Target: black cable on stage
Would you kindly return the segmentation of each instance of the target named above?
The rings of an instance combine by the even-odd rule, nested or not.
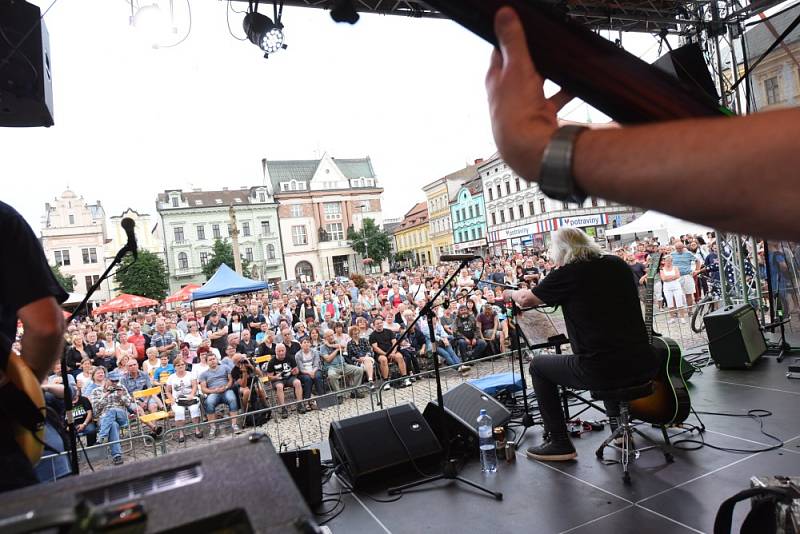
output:
[[[748,418],[758,422],[760,433],[779,443],[775,445],[759,449],[740,449],[728,447],[723,447],[711,444],[706,441],[700,428],[695,426],[688,429],[691,432],[698,430],[700,439],[681,439],[672,443],[673,447],[679,450],[690,451],[694,451],[706,447],[725,452],[740,454],[750,454],[773,451],[784,447],[784,441],[764,430],[764,418],[774,415],[770,411],[761,409],[751,409],[745,414],[739,414],[720,412],[712,412],[698,411],[697,414],[716,416],[744,418]],[[693,444],[697,445],[693,447],[681,447],[677,445],[681,443]]]

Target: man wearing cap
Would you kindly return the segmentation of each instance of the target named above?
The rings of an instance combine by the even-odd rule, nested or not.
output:
[[[135,359],[129,359],[125,368],[118,371],[126,373],[123,375],[117,375],[121,384],[131,396],[136,391],[145,390],[151,388],[152,384],[148,374],[141,372]],[[164,407],[158,397],[154,396],[139,398],[136,403],[142,412],[155,413]],[[145,423],[152,432],[159,436],[163,431],[162,427],[158,427],[153,423]],[[164,353],[161,357],[164,358]]]
[[[120,374],[115,371],[109,374],[104,386],[95,388],[90,395],[90,399],[95,417],[99,422],[98,441],[101,443],[111,441],[110,447],[113,464],[118,465],[123,464],[121,444],[117,442],[120,438],[120,429],[128,426],[128,409],[134,411],[140,415],[144,414],[143,410],[136,405],[125,387],[120,382]]]

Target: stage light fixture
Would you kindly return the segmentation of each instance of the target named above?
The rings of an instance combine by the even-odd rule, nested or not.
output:
[[[257,12],[253,11],[247,13],[243,21],[243,28],[248,40],[265,52],[265,58],[274,53],[282,49],[286,49],[285,36],[282,23],[280,21],[274,22],[267,16]]]
[[[338,23],[345,22],[350,24],[354,24],[359,20],[360,16],[356,10],[352,0],[336,0],[331,7],[330,15],[333,20]]]

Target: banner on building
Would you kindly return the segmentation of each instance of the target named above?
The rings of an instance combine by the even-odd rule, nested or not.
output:
[[[607,214],[594,214],[592,215],[588,215],[569,217],[563,217],[559,219],[559,227],[585,227],[604,226],[608,223]]]

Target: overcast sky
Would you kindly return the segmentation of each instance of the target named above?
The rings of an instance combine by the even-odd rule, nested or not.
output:
[[[213,189],[261,184],[261,159],[313,159],[326,152],[339,159],[369,156],[384,187],[384,212],[387,217],[400,216],[423,197],[421,186],[494,152],[483,81],[491,49],[486,43],[450,21],[364,15],[356,26],[335,24],[324,10],[286,7],[283,17],[289,47],[265,60],[257,47],[230,36],[226,23],[226,3],[212,0],[192,0],[192,30],[187,40],[176,48],[154,50],[128,22],[131,6],[124,0],[59,0],[45,18],[50,34],[53,80],[55,127],[23,129],[0,128],[2,199],[20,210],[38,234],[45,204],[68,187],[89,201],[101,200],[108,216],[120,214],[127,207],[155,215],[155,194],[166,189],[199,187]],[[630,35],[623,39],[629,50],[651,62],[657,57],[657,41],[648,35]],[[565,107],[565,118],[601,122],[608,119],[576,101]],[[186,33],[188,18],[186,4],[176,0],[177,39]],[[241,14],[230,13],[231,29],[242,38]],[[236,1],[233,6],[240,11],[246,5]],[[50,1],[36,0],[45,9]]]

